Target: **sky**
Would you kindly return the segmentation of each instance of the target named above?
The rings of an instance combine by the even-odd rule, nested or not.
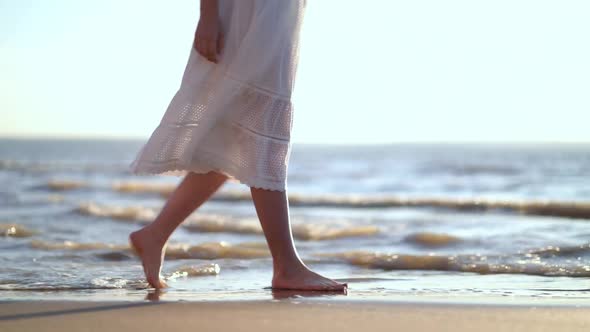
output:
[[[294,112],[293,143],[347,144],[417,142],[590,142],[590,42],[590,1],[498,0],[493,1],[441,0],[308,0],[301,35],[301,54],[293,98]],[[156,1],[152,0],[0,0],[0,136],[147,138],[156,127],[178,87],[185,67],[199,15],[197,0]]]

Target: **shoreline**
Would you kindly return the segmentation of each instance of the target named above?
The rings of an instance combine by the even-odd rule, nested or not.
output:
[[[569,289],[563,292],[552,292],[548,284],[546,293],[539,293],[537,289],[531,294],[515,292],[509,289],[485,292],[482,290],[469,292],[459,289],[445,289],[441,292],[425,289],[421,290],[413,290],[402,287],[377,290],[369,284],[356,284],[346,292],[332,292],[273,290],[269,287],[215,290],[205,287],[207,279],[198,279],[203,285],[202,290],[191,290],[201,284],[177,285],[181,287],[161,290],[138,288],[66,290],[0,290],[0,304],[15,303],[126,303],[134,302],[187,303],[300,303],[304,305],[325,304],[378,305],[404,305],[510,307],[585,308],[590,308],[586,289]],[[228,283],[235,283],[237,280],[219,280]],[[342,283],[350,279],[334,278]],[[256,284],[253,280],[250,284]]]
[[[180,298],[166,299],[152,293],[148,293],[142,298],[131,299],[127,298],[109,299],[105,297],[99,298],[80,298],[69,297],[61,299],[57,298],[42,299],[36,298],[0,298],[0,308],[4,306],[17,306],[21,304],[46,305],[79,304],[83,305],[100,304],[120,305],[133,303],[138,305],[183,303],[204,305],[209,304],[261,305],[272,304],[297,304],[314,306],[319,305],[382,306],[406,306],[453,307],[459,308],[470,307],[503,308],[543,308],[588,310],[590,315],[590,302],[584,299],[578,302],[570,299],[549,300],[540,298],[537,303],[528,298],[517,298],[511,299],[491,297],[458,297],[454,298],[425,296],[405,296],[386,298],[339,298],[303,295],[296,295],[266,299],[254,298],[230,299],[224,298],[216,299],[194,298]],[[0,309],[0,321],[3,313]]]
[[[264,301],[160,302],[134,301],[123,302],[57,301],[16,301],[0,302],[0,330],[7,332],[12,331],[127,331],[131,330],[156,331],[171,329],[178,331],[210,330],[269,331],[308,331],[334,329],[345,331],[358,331],[365,328],[374,331],[391,331],[396,329],[410,331],[471,331],[476,328],[481,332],[504,330],[517,331],[585,331],[590,325],[590,308],[495,305],[476,305],[405,303],[378,303],[362,301],[289,300]]]

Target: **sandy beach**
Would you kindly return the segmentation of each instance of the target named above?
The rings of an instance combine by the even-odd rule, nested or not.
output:
[[[5,302],[0,304],[0,330],[4,332],[15,331],[146,331],[270,331],[324,331],[328,330],[351,331],[472,331],[476,329],[480,332],[495,331],[587,331],[590,326],[590,308],[477,305],[412,304],[356,302],[303,302],[282,300],[278,301],[235,302],[97,302],[27,301]]]

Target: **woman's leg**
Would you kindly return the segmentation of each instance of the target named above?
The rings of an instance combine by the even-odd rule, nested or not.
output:
[[[154,288],[162,288],[167,286],[160,279],[160,273],[165,253],[166,243],[173,232],[194,210],[200,206],[227,180],[227,176],[213,171],[205,174],[188,173],[171,195],[155,220],[150,224],[137,231],[130,234],[130,243],[141,259],[147,282]]]
[[[335,281],[324,277],[314,272],[307,268],[298,255],[295,248],[290,224],[288,199],[286,191],[275,191],[267,190],[251,187],[251,192],[259,220],[260,220],[273,260],[273,273],[272,288],[279,289],[318,290],[341,291],[346,290],[347,285]]]

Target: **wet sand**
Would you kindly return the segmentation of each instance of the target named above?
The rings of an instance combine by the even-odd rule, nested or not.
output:
[[[58,301],[20,301],[0,303],[0,332],[15,331],[155,331],[325,331],[329,330],[348,331],[479,331],[587,331],[590,327],[590,308],[480,305],[457,305],[406,303],[335,302],[323,301],[311,302],[292,300],[276,301],[236,302],[70,302]]]

